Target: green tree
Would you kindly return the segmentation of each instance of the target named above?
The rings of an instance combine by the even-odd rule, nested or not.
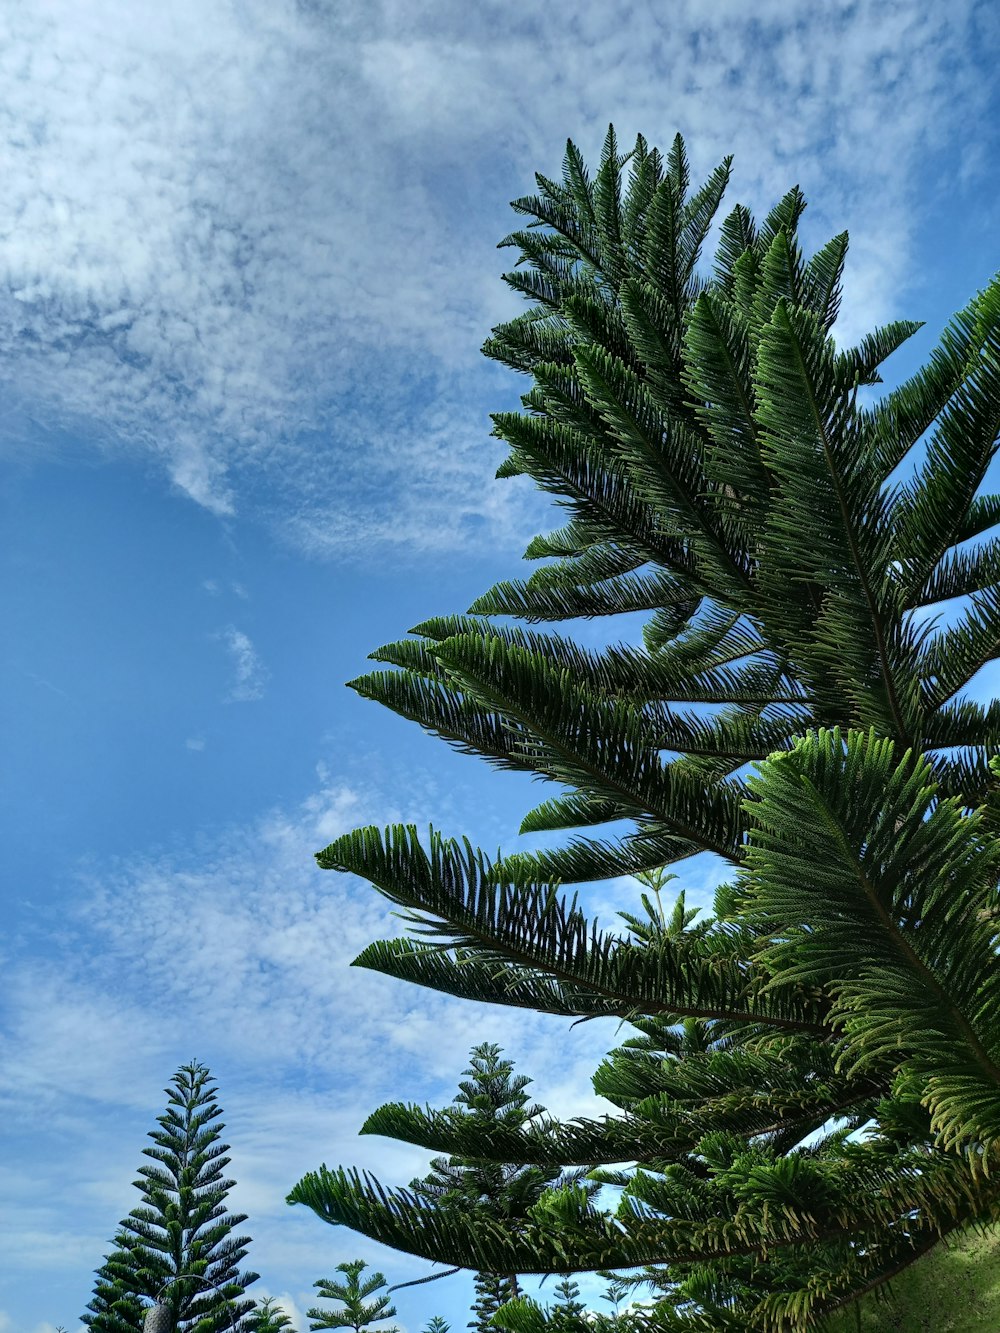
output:
[[[234,1182],[224,1177],[229,1146],[219,1141],[223,1127],[211,1076],[203,1065],[193,1062],[179,1069],[167,1089],[168,1107],[158,1119],[160,1128],[149,1133],[154,1145],[142,1151],[153,1163],[141,1166],[135,1183],[143,1202],[120,1222],[113,1249],[97,1273],[94,1295],[81,1321],[97,1333],[141,1333],[148,1302],[160,1299],[170,1313],[170,1329],[178,1333],[220,1333],[253,1328],[254,1302],[243,1294],[259,1275],[238,1269],[246,1255],[249,1238],[232,1234],[247,1218],[227,1211],[225,1201]]]
[[[580,1297],[579,1285],[571,1278],[567,1276],[555,1287],[556,1303],[553,1308],[554,1322],[558,1328],[572,1330],[576,1328],[585,1314],[586,1308]]]
[[[559,1167],[452,1156],[432,1160],[430,1174],[410,1183],[415,1197],[446,1215],[458,1210],[471,1216],[500,1218],[508,1229],[515,1230],[530,1218],[534,1205],[556,1181],[580,1178],[578,1172],[566,1177]],[[545,1122],[545,1108],[530,1103],[527,1089],[532,1079],[514,1073],[513,1063],[503,1058],[500,1046],[484,1042],[474,1047],[452,1106],[442,1114],[474,1140],[482,1133],[493,1134],[499,1125],[518,1132],[528,1126],[542,1127]],[[477,1272],[475,1279],[475,1296],[469,1328],[484,1332],[500,1305],[520,1295],[517,1273]],[[401,1104],[388,1104],[372,1114],[363,1131],[395,1137],[409,1125],[412,1108]]]
[[[429,1320],[422,1333],[449,1333],[450,1326],[442,1316],[436,1315]]]
[[[275,1298],[267,1297],[257,1306],[254,1316],[253,1333],[277,1333],[281,1330],[288,1330],[288,1333],[295,1333],[291,1319],[288,1315],[277,1303]]]
[[[600,1325],[603,1333],[610,1333],[610,1321],[598,1319],[588,1312],[579,1297],[579,1285],[568,1276],[555,1287],[556,1303],[544,1307],[537,1301],[522,1296],[507,1304],[498,1315],[493,1327],[507,1329],[514,1333],[587,1333],[592,1327]]]
[[[1000,705],[970,699],[978,671],[1000,654],[1000,497],[982,490],[1000,430],[1000,283],[996,279],[951,322],[922,370],[873,402],[859,392],[919,325],[897,321],[846,347],[833,342],[847,234],[804,257],[796,235],[805,200],[792,188],[759,223],[740,205],[723,218],[711,273],[698,260],[730,175],[728,158],[693,192],[684,145],[621,154],[612,129],[594,178],[570,142],[561,182],[538,176],[538,194],[514,202],[529,224],[505,239],[520,255],[506,281],[534,304],[495,330],[485,354],[532,377],[521,411],[495,414],[495,431],[512,449],[499,474],[530,476],[568,511],[568,524],[529,543],[526,557],[548,561],[528,579],[496,584],[462,616],[435,617],[373,655],[382,666],[353,687],[499,768],[532,773],[564,789],[525,816],[523,832],[584,830],[629,820],[625,836],[577,836],[554,848],[491,858],[466,843],[400,826],[348,833],[318,855],[320,866],[361,875],[404,912],[419,935],[370,945],[358,964],[459,996],[580,1018],[607,1016],[633,1021],[650,1046],[612,1060],[599,1079],[622,1113],[545,1127],[479,1129],[413,1107],[396,1135],[443,1153],[600,1169],[623,1188],[616,1218],[571,1186],[542,1196],[527,1227],[427,1209],[410,1190],[385,1191],[345,1169],[310,1172],[289,1195],[324,1217],[431,1260],[500,1273],[639,1268],[654,1280],[658,1328],[804,1329],[903,1270],[945,1236],[1000,1217],[1000,978],[997,966]],[[658,870],[707,850],[732,867],[710,918],[680,930],[652,902],[618,931],[600,930],[558,886]],[[595,650],[530,625],[641,612],[643,640]]]
[[[367,1266],[364,1261],[354,1260],[339,1264],[336,1271],[345,1274],[344,1282],[322,1279],[314,1283],[323,1298],[342,1302],[342,1308],[327,1312],[317,1306],[307,1311],[307,1317],[313,1321],[310,1325],[311,1330],[349,1328],[356,1332],[396,1316],[396,1308],[391,1304],[389,1295],[384,1293],[368,1300],[387,1285],[383,1273],[376,1271],[362,1281],[361,1275]],[[378,1329],[378,1333],[401,1333],[396,1325]]]
[[[619,1275],[605,1274],[608,1280],[605,1292],[602,1298],[612,1306],[612,1318],[616,1319],[620,1316],[622,1303],[630,1292],[630,1284]]]
[[[494,1317],[501,1308],[519,1295],[519,1290],[509,1278],[488,1272],[477,1272],[474,1285],[475,1297],[471,1310],[472,1318],[466,1326],[483,1333],[492,1326]]]

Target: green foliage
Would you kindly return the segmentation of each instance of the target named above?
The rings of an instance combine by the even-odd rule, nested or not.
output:
[[[356,1332],[395,1317],[396,1311],[388,1294],[374,1295],[387,1285],[383,1273],[376,1271],[362,1281],[361,1275],[367,1266],[362,1260],[355,1260],[338,1264],[336,1271],[345,1275],[345,1282],[320,1278],[315,1284],[322,1298],[342,1302],[342,1307],[329,1312],[315,1306],[307,1311],[311,1330],[323,1329],[350,1328]],[[400,1333],[396,1325],[378,1329],[378,1333]]]
[[[249,1332],[257,1328],[254,1302],[243,1294],[259,1275],[239,1269],[250,1239],[232,1234],[247,1217],[226,1212],[225,1199],[234,1182],[225,1177],[228,1146],[219,1141],[223,1127],[209,1070],[194,1062],[180,1068],[167,1089],[168,1107],[158,1119],[159,1129],[149,1132],[155,1146],[142,1150],[153,1164],[140,1166],[135,1184],[144,1202],[120,1222],[113,1249],[97,1272],[94,1296],[80,1322],[99,1333],[141,1333],[146,1309],[159,1298],[169,1309],[172,1329],[179,1333],[217,1333],[234,1328]]]
[[[616,1320],[621,1312],[622,1302],[626,1299],[631,1289],[630,1284],[621,1277],[613,1274],[603,1274],[608,1280],[603,1298],[612,1306],[614,1316]]]
[[[545,1306],[530,1298],[518,1297],[506,1305],[495,1318],[493,1326],[508,1330],[512,1333],[586,1333],[594,1324],[594,1316],[588,1313],[584,1304],[579,1298],[579,1285],[567,1276],[555,1288],[556,1302]]]
[[[486,1333],[494,1324],[494,1317],[509,1302],[518,1298],[512,1278],[486,1272],[476,1273],[475,1286],[475,1297],[471,1310],[472,1318],[466,1326],[478,1333]]]
[[[417,1142],[424,1141],[429,1127],[446,1123],[456,1143],[460,1137],[475,1146],[485,1134],[492,1137],[506,1129],[510,1134],[545,1133],[545,1108],[530,1103],[527,1088],[531,1081],[526,1075],[515,1075],[512,1062],[502,1059],[501,1047],[486,1042],[471,1049],[469,1067],[451,1106],[441,1113],[399,1104],[385,1105],[370,1116],[362,1131]],[[501,1162],[464,1155],[434,1158],[429,1175],[410,1183],[415,1197],[447,1218],[458,1211],[470,1217],[499,1219],[512,1232],[529,1220],[540,1199],[555,1184],[577,1181],[580,1172],[562,1172],[559,1166],[513,1161]],[[519,1295],[517,1273],[476,1272],[471,1328],[485,1333],[499,1307]]]
[[[579,1285],[566,1275],[555,1288],[556,1301],[549,1311],[551,1321],[555,1324],[556,1328],[571,1333],[580,1326],[587,1308],[580,1299]]]
[[[291,1319],[277,1304],[275,1298],[268,1297],[259,1304],[255,1312],[255,1322],[253,1328],[253,1333],[279,1333],[279,1330],[287,1329],[289,1333],[295,1333]]]
[[[650,1296],[616,1321],[665,1329],[804,1330],[904,1270],[949,1235],[964,1237],[1000,1218],[1000,1011],[996,981],[1000,707],[967,697],[979,669],[1000,656],[999,497],[981,490],[1000,436],[1000,281],[995,280],[952,320],[922,370],[869,406],[858,403],[858,386],[879,384],[881,363],[920,326],[897,322],[846,348],[832,340],[848,238],[839,235],[807,259],[796,236],[805,200],[792,188],[759,223],[739,204],[722,222],[711,276],[698,260],[730,171],[728,158],[695,191],[680,137],[665,156],[641,139],[623,156],[611,129],[594,179],[570,143],[561,182],[537,176],[538,194],[514,201],[528,225],[505,239],[520,255],[506,281],[534,304],[495,330],[483,351],[531,378],[520,412],[497,413],[494,432],[511,447],[501,476],[529,475],[566,510],[567,523],[527,547],[538,572],[487,591],[465,616],[438,616],[373,655],[384,667],[353,687],[498,768],[528,772],[560,788],[525,817],[524,830],[579,833],[541,851],[489,857],[466,842],[406,827],[349,832],[318,855],[320,866],[361,876],[399,908],[410,937],[371,945],[355,963],[462,997],[581,1018],[615,1015],[637,1030],[597,1071],[594,1087],[619,1109],[605,1118],[478,1126],[412,1108],[389,1131],[442,1153],[555,1169],[578,1164],[620,1195],[613,1217],[575,1181],[542,1194],[523,1223],[432,1208],[417,1194],[325,1166],[301,1180],[289,1197],[386,1243],[433,1260],[493,1273],[633,1270],[623,1281]],[[709,850],[733,870],[704,920],[659,898],[669,867]],[[617,929],[597,926],[565,885],[633,874],[645,891]],[[591,649],[537,623],[647,611],[643,642]],[[541,1305],[516,1300],[498,1318],[519,1333],[551,1322]],[[943,624],[927,610],[959,597]]]

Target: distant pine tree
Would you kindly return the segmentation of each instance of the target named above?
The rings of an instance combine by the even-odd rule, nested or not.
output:
[[[113,1249],[97,1272],[94,1296],[80,1322],[98,1333],[141,1333],[147,1304],[159,1297],[170,1312],[172,1333],[227,1333],[234,1328],[246,1333],[257,1329],[254,1302],[243,1294],[259,1275],[239,1270],[250,1238],[231,1235],[247,1216],[226,1212],[225,1199],[234,1181],[224,1178],[228,1146],[218,1141],[223,1128],[212,1080],[206,1067],[193,1062],[179,1069],[167,1090],[169,1105],[158,1121],[161,1128],[149,1133],[156,1146],[142,1149],[154,1164],[140,1166],[136,1184],[144,1202],[120,1222]]]
[[[387,1285],[382,1272],[375,1271],[362,1282],[361,1275],[367,1265],[360,1259],[339,1264],[336,1271],[346,1275],[346,1283],[322,1279],[314,1283],[323,1298],[342,1301],[342,1309],[327,1312],[316,1306],[307,1311],[311,1330],[349,1328],[355,1333],[396,1315],[396,1310],[385,1293],[372,1300],[368,1299]],[[376,1333],[401,1333],[396,1325],[379,1328]]]
[[[523,1224],[544,1193],[555,1185],[577,1177],[579,1173],[564,1173],[558,1168],[457,1157],[433,1159],[428,1176],[411,1182],[411,1189],[418,1198],[446,1215],[456,1211],[494,1217],[513,1227]],[[486,1126],[518,1131],[543,1123],[544,1107],[529,1103],[529,1077],[515,1074],[512,1062],[503,1058],[500,1046],[484,1043],[472,1048],[468,1070],[451,1107],[439,1114],[454,1128],[461,1121],[471,1137]],[[485,1333],[497,1309],[520,1294],[517,1275],[478,1272],[475,1279],[475,1300],[468,1328]],[[406,1109],[391,1104],[374,1113],[365,1129],[392,1135],[398,1117],[407,1115]]]
[[[581,1321],[585,1316],[586,1308],[580,1297],[579,1284],[567,1275],[555,1288],[557,1302],[550,1312],[550,1316],[557,1329],[564,1330],[568,1333],[580,1327]]]
[[[558,1299],[558,1307],[564,1311],[575,1316],[583,1313],[586,1308],[580,1299],[579,1284],[567,1275],[555,1288],[555,1292]]]
[[[475,1333],[487,1333],[491,1326],[493,1317],[502,1306],[516,1296],[516,1289],[514,1285],[516,1278],[500,1276],[488,1273],[478,1273],[475,1279],[475,1288],[476,1298],[471,1308],[472,1318],[466,1326]]]
[[[492,1326],[491,1333],[501,1329],[508,1333],[619,1333],[616,1316],[610,1317],[588,1310],[580,1299],[579,1286],[568,1274],[555,1287],[556,1303],[543,1306],[537,1300],[522,1296],[506,1304],[499,1313]],[[630,1333],[651,1333],[651,1330],[630,1330]]]
[[[287,1333],[297,1333],[292,1326],[291,1318],[277,1304],[274,1297],[267,1297],[258,1306],[255,1313],[255,1321],[253,1325],[253,1333],[277,1333],[281,1330],[287,1330]]]

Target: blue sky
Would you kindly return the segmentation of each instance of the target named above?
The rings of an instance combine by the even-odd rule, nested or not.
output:
[[[8,760],[0,802],[5,854],[0,1089],[0,1332],[74,1331],[118,1219],[139,1201],[131,1182],[173,1070],[195,1055],[215,1072],[254,1266],[304,1330],[312,1282],[358,1255],[401,1282],[427,1269],[284,1205],[286,1190],[319,1161],[359,1164],[398,1184],[424,1169],[425,1153],[355,1135],[367,1112],[387,1098],[448,1101],[474,1041],[497,1040],[535,1080],[536,1098],[562,1114],[595,1109],[588,1078],[615,1030],[468,1006],[347,969],[351,956],[394,925],[372,890],[314,870],[312,852],[353,825],[405,818],[508,847],[538,788],[460,756],[343,688],[374,648],[431,614],[462,610],[494,580],[515,576],[525,541],[551,523],[527,484],[491,481],[499,455],[486,414],[514,405],[522,385],[477,352],[490,327],[521,307],[503,285],[497,241],[516,225],[507,201],[531,188],[534,170],[557,175],[568,135],[594,160],[610,119],[624,142],[685,134],[697,171],[736,154],[731,198],[761,210],[797,181],[811,202],[802,233],[811,247],[847,226],[853,238],[840,331],[846,340],[893,316],[928,320],[898,371],[927,353],[943,323],[998,267],[997,11],[975,0],[630,4],[340,0],[8,1],[0,14],[4,187],[0,197],[0,377],[2,728]],[[399,1294],[400,1322],[413,1333],[435,1312],[464,1327],[469,1286],[455,1279]],[[593,892],[606,911],[628,899],[621,884]],[[710,869],[692,866],[688,883],[704,901]]]

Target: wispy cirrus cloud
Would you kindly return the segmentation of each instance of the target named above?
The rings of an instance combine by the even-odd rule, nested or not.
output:
[[[812,4],[588,4],[566,15],[530,4],[421,5],[252,0],[239,6],[183,0],[155,11],[119,0],[9,5],[0,17],[0,71],[4,86],[5,190],[0,203],[0,353],[13,400],[5,421],[9,448],[37,444],[38,431],[153,456],[180,489],[218,514],[251,514],[312,555],[344,554],[393,544],[428,550],[518,541],[532,524],[524,489],[487,486],[497,455],[486,444],[486,409],[510,394],[475,351],[492,324],[519,307],[499,283],[495,242],[512,223],[505,200],[530,188],[533,169],[556,173],[567,133],[593,158],[610,118],[627,146],[638,130],[662,143],[680,127],[703,169],[729,150],[737,154],[734,196],[763,207],[797,179],[815,201],[815,239],[850,225],[856,242],[847,287],[848,334],[894,313],[919,221],[918,177],[929,153],[956,144],[955,187],[985,169],[964,129],[985,116],[998,20],[992,5],[959,0],[945,8],[903,1]]]
[[[230,659],[233,672],[233,679],[226,697],[226,702],[252,702],[263,698],[268,678],[268,672],[248,635],[231,624],[220,631],[217,637],[221,640]]]

